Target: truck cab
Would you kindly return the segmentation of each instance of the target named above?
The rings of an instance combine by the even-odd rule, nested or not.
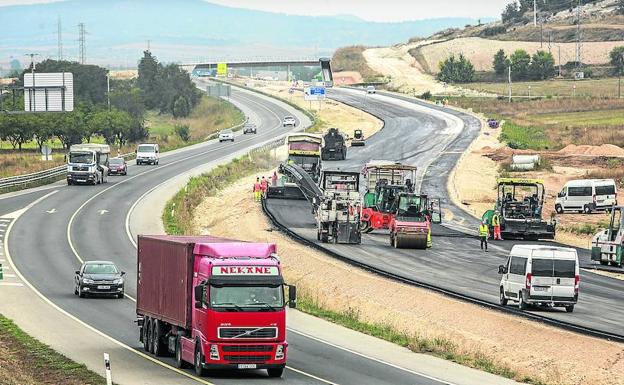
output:
[[[67,158],[67,174],[66,178],[68,186],[79,183],[94,184],[107,183],[108,167],[108,162],[110,154],[110,146],[102,144],[77,144],[71,146]]]
[[[252,243],[208,237],[197,237],[141,236],[139,240],[139,255],[137,313],[141,327],[141,338],[147,351],[160,355],[166,350],[175,355],[176,363],[180,368],[191,364],[198,375],[203,376],[206,370],[221,369],[234,369],[247,370],[266,369],[270,377],[280,377],[285,367],[288,344],[286,340],[286,306],[296,307],[296,288],[285,285],[275,244]]]

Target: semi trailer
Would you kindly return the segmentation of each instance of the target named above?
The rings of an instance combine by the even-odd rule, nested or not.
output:
[[[172,354],[178,367],[193,366],[197,375],[203,376],[206,370],[221,369],[267,369],[269,377],[280,377],[285,369],[288,344],[286,340],[286,306],[296,307],[296,287],[285,285],[275,244],[253,243],[207,236],[138,236],[136,314],[144,349],[158,356]],[[288,289],[288,301],[284,295],[285,287]]]
[[[304,133],[290,134],[286,140],[288,151],[288,158],[287,163],[297,165],[303,169],[313,178],[315,182],[318,182],[320,176],[321,166],[321,149],[323,145],[323,139],[320,135]]]

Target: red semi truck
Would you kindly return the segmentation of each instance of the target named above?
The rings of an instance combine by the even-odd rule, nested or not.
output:
[[[288,286],[288,302],[284,297],[285,286],[275,244],[251,243],[208,236],[138,236],[137,296],[137,322],[140,328],[140,338],[145,350],[159,356],[172,353],[178,367],[194,366],[196,373],[202,377],[208,369],[267,369],[269,377],[281,377],[286,364],[286,305],[296,307],[296,287]]]

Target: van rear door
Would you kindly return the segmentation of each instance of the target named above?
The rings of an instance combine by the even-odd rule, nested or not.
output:
[[[547,301],[552,301],[554,280],[553,275],[554,266],[553,261],[553,250],[547,249],[548,250],[537,249],[533,250],[531,266],[531,285],[529,294],[532,299]]]
[[[572,251],[560,250],[556,250],[553,263],[553,283],[552,290],[553,300],[570,300],[574,298],[575,279],[577,272],[578,262],[576,253]]]
[[[608,207],[612,206],[616,204],[616,187],[614,182],[603,181],[605,182],[598,182],[595,184],[596,204],[597,207]]]

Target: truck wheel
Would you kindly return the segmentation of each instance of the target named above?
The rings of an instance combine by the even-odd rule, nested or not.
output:
[[[526,310],[528,306],[527,305],[526,301],[525,303],[523,297],[522,292],[519,292],[518,306],[519,310]]]
[[[149,353],[149,338],[148,334],[149,326],[149,319],[147,316],[144,320],[144,321],[143,325],[141,329],[143,345],[144,350]]]
[[[322,233],[320,236],[321,239],[320,239],[322,243],[328,243],[329,239],[329,237],[327,233]]]
[[[162,342],[162,330],[161,322],[156,319],[153,323],[153,330],[152,334],[153,342],[153,353],[158,357],[163,356],[165,352],[165,348]]]
[[[563,209],[561,205],[557,205],[556,204],[555,209],[558,214],[563,214]]]
[[[277,378],[282,377],[284,370],[284,369],[282,366],[281,368],[277,368],[267,369],[268,376],[272,378]]]
[[[499,302],[501,306],[507,306],[508,301],[507,298],[505,298],[503,287],[500,288],[500,293]]]
[[[182,354],[181,337],[178,336],[176,339],[175,353],[175,357],[176,367],[179,368],[183,369],[187,367],[188,366],[186,362],[182,359]]]
[[[203,361],[203,355],[202,355],[200,347],[196,344],[194,358],[194,367],[196,375],[201,377],[205,376],[205,370],[202,365]]]
[[[583,209],[583,213],[588,214],[590,214],[592,211],[590,205],[585,205]]]
[[[569,305],[565,306],[565,308],[566,312],[571,313],[572,313],[574,309],[574,305],[572,304],[573,305]]]
[[[68,179],[67,181],[67,185],[72,185],[73,184],[71,180]]]
[[[372,231],[371,225],[369,221],[360,221],[360,231],[366,233],[370,233],[368,232]]]
[[[146,327],[147,343],[147,351],[151,353],[153,353],[153,340],[152,335],[153,331],[152,320],[150,319],[147,323]]]

